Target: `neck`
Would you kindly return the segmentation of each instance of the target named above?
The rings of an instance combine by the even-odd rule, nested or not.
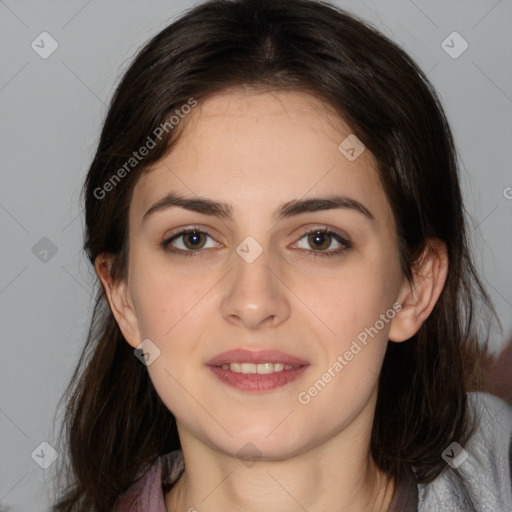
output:
[[[284,512],[306,511],[311,512],[339,511],[350,512],[383,512],[388,510],[394,491],[394,483],[377,468],[369,452],[372,417],[365,417],[363,412],[349,425],[322,445],[281,460],[260,460],[247,465],[237,458],[212,449],[184,432],[180,432],[186,468],[182,476],[165,497],[167,512],[184,511],[214,512],[220,510],[262,512],[277,510]],[[368,433],[363,438],[361,432]]]

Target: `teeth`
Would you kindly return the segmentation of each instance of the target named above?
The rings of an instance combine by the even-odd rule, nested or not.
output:
[[[228,369],[233,372],[247,374],[268,374],[292,369],[299,366],[287,365],[280,363],[273,363],[267,362],[265,363],[236,363],[226,364],[222,365],[222,369],[226,370]]]
[[[273,373],[277,370],[274,369],[274,364],[272,363],[260,363],[256,365],[256,370],[258,374],[266,374]]]

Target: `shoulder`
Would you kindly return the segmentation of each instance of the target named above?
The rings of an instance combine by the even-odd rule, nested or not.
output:
[[[115,503],[112,512],[166,512],[164,497],[164,488],[172,485],[182,472],[184,467],[183,458],[181,450],[176,450],[161,456],[143,473],[141,477],[130,486],[127,491],[120,496]]]
[[[512,437],[512,406],[496,396],[486,393],[479,392],[477,393],[469,393],[470,403],[476,415],[477,426],[474,434],[468,442],[468,446],[482,463],[495,462],[495,465],[508,470],[507,476],[509,477],[507,484],[509,489],[511,485],[509,459],[509,454],[510,444]]]
[[[451,440],[442,455],[448,464],[448,468],[429,484],[419,484],[419,512],[434,510],[441,512],[473,511],[482,512],[512,512],[511,444],[512,434],[512,406],[495,396],[481,392],[468,393],[469,408],[475,416],[475,431],[464,447],[457,444],[457,440]]]

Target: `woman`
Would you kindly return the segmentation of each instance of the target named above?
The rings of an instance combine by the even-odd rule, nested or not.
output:
[[[72,480],[54,510],[175,511],[251,510],[314,511],[511,510],[509,449],[511,412],[505,403],[479,391],[487,340],[477,337],[476,320],[490,320],[493,310],[469,256],[453,139],[438,98],[422,72],[400,48],[368,26],[329,4],[308,0],[220,0],[197,5],[152,39],[139,53],[116,90],[84,188],[86,215],[85,248],[101,282],[87,345],[69,389],[66,425]]]

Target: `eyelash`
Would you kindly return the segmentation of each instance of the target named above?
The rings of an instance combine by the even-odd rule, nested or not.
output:
[[[320,251],[301,249],[308,251],[308,258],[340,256],[346,251],[352,248],[352,244],[339,233],[326,227],[322,228],[315,228],[305,232],[299,240],[311,234],[315,234],[319,233],[323,234],[327,234],[333,238],[341,244],[341,247],[337,249],[328,251]],[[170,248],[171,242],[187,234],[193,233],[206,235],[212,238],[209,233],[197,227],[193,226],[173,234],[170,237],[163,241],[161,245],[165,251],[182,256],[197,256],[202,257],[208,249],[188,250]]]

